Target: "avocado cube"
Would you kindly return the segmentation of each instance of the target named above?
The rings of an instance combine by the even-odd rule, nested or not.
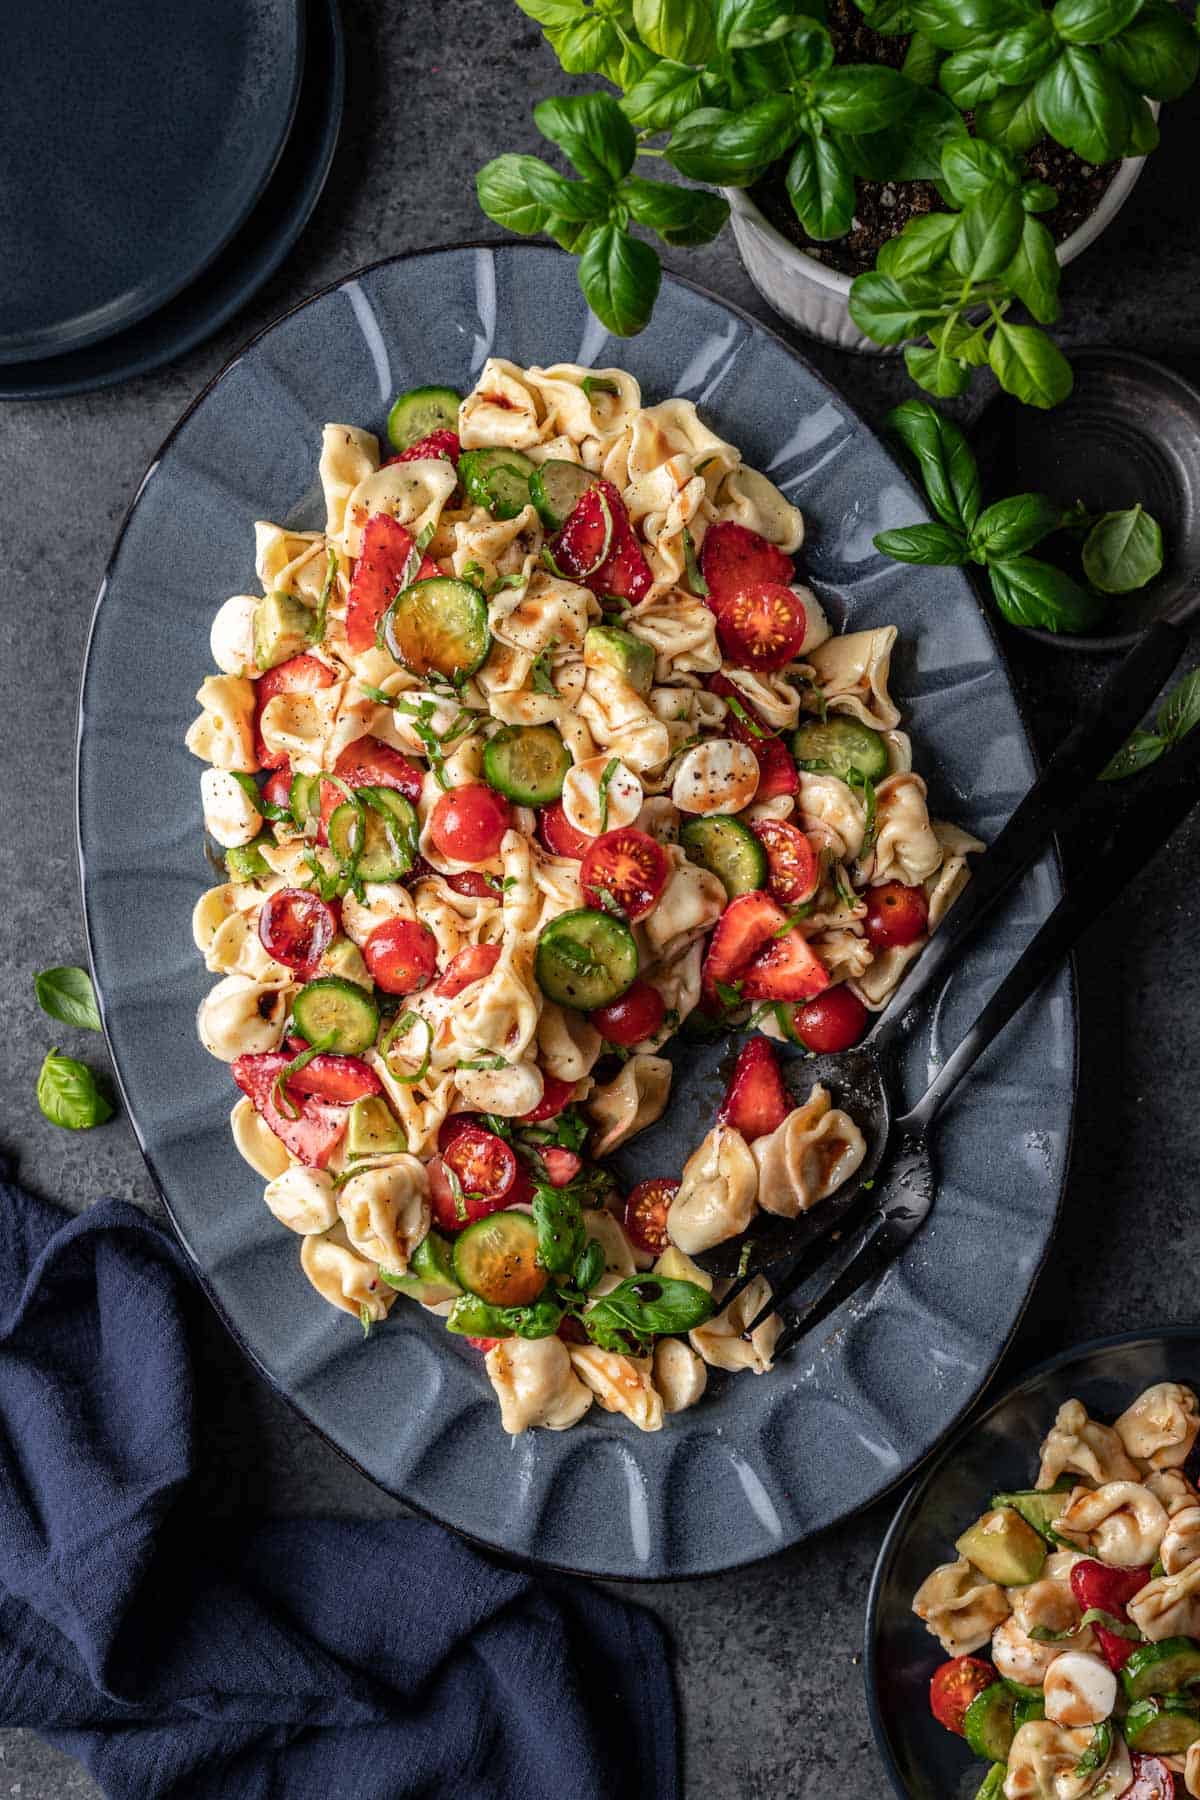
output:
[[[371,989],[373,985],[361,949],[346,936],[334,938],[320,959],[320,974],[333,975]]]
[[[259,671],[265,671],[301,653],[307,648],[312,615],[300,601],[283,592],[273,591],[260,600],[255,616],[254,629],[255,663]]]
[[[1069,1503],[1073,1484],[1069,1480],[1054,1489],[1046,1491],[1030,1490],[992,1496],[993,1509],[1013,1509],[1035,1530],[1050,1543],[1054,1543],[1053,1528]]]
[[[355,1100],[350,1108],[345,1141],[347,1154],[351,1158],[376,1154],[404,1152],[407,1148],[407,1140],[403,1127],[395,1118],[383,1098],[378,1095],[368,1095]]]
[[[1047,1554],[1045,1541],[1013,1508],[1003,1507],[988,1511],[957,1540],[955,1549],[989,1580],[1005,1587],[1029,1585],[1039,1577]]]
[[[586,631],[583,650],[585,666],[590,669],[611,670],[643,697],[649,694],[653,681],[655,660],[653,648],[622,628],[613,626],[595,626]]]
[[[263,833],[248,845],[228,849],[225,853],[225,864],[230,882],[239,884],[249,882],[269,875],[271,871],[261,851],[261,846],[265,843],[275,847],[275,839],[268,833]]]

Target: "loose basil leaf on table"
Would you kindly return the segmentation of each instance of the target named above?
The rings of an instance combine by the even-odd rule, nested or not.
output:
[[[983,511],[970,535],[971,551],[984,561],[1001,560],[1021,554],[1031,549],[1057,528],[1062,521],[1062,510],[1045,495],[1026,493],[992,504]]]
[[[874,539],[875,547],[894,560],[935,566],[960,565],[969,559],[969,547],[964,534],[946,525],[928,523],[894,529],[877,534]]]
[[[42,1010],[57,1021],[82,1029],[100,1031],[102,1027],[91,979],[86,970],[75,966],[61,966],[42,971],[34,975],[35,994]]]
[[[999,609],[1010,622],[1020,626],[1072,633],[1086,632],[1096,623],[1103,610],[1103,601],[1083,588],[1067,574],[1053,565],[1022,554],[988,565],[989,581]]]
[[[1163,560],[1163,542],[1160,526],[1138,503],[1131,509],[1106,513],[1094,524],[1082,548],[1083,569],[1093,586],[1107,594],[1123,594],[1142,588],[1161,571]]]
[[[911,399],[891,411],[886,423],[916,461],[928,497],[936,514],[947,525],[969,531],[974,526],[982,506],[981,482],[976,459],[960,427],[926,402]]]
[[[71,1130],[89,1129],[105,1122],[113,1116],[113,1107],[98,1088],[93,1072],[83,1063],[62,1054],[55,1048],[47,1052],[37,1082],[37,1100],[43,1115],[53,1124]]]
[[[1200,724],[1200,667],[1193,670],[1179,682],[1160,706],[1154,731],[1136,729],[1102,772],[1100,778],[1107,781],[1122,779],[1138,773],[1155,762]]]

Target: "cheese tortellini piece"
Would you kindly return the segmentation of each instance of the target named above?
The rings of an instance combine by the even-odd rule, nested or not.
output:
[[[668,1060],[639,1052],[631,1057],[609,1083],[594,1088],[585,1106],[596,1128],[591,1151],[597,1157],[607,1155],[661,1117],[666,1107],[671,1088],[672,1066]]]
[[[326,1233],[338,1222],[338,1201],[331,1176],[322,1170],[291,1164],[267,1185],[263,1196],[267,1207],[278,1221],[301,1236]]]
[[[1190,1388],[1174,1382],[1161,1382],[1144,1391],[1115,1422],[1114,1429],[1130,1456],[1157,1471],[1180,1467],[1188,1460],[1200,1429],[1200,1404]]]
[[[771,1299],[771,1288],[765,1277],[760,1275],[754,1278],[732,1302],[703,1324],[692,1329],[688,1335],[691,1346],[702,1359],[711,1366],[733,1372],[745,1370],[761,1375],[771,1369],[775,1345],[783,1328],[778,1312],[773,1312],[746,1337],[747,1326]]]
[[[1058,1520],[1057,1529],[1075,1545],[1108,1564],[1125,1569],[1155,1562],[1167,1523],[1166,1511],[1151,1492],[1140,1484],[1116,1480],[1093,1490],[1078,1490]]]
[[[266,987],[243,975],[231,974],[216,984],[200,1003],[197,1024],[200,1040],[210,1055],[229,1064],[243,1054],[262,1054],[276,1049],[281,1041],[288,1008],[287,993],[281,989]]]
[[[1036,1483],[1038,1490],[1050,1489],[1065,1473],[1078,1474],[1097,1486],[1111,1481],[1138,1482],[1139,1472],[1126,1453],[1120,1438],[1113,1429],[1090,1419],[1083,1404],[1073,1398],[1059,1408],[1054,1425],[1041,1447],[1041,1461]]]
[[[753,1154],[740,1133],[730,1126],[719,1123],[713,1127],[685,1165],[679,1187],[668,1212],[668,1233],[673,1243],[691,1256],[744,1232],[757,1210],[758,1170]]]
[[[707,1383],[707,1370],[703,1358],[679,1338],[664,1337],[656,1344],[653,1356],[653,1382],[662,1399],[664,1409],[669,1413],[682,1412],[702,1399]]]
[[[576,1376],[593,1395],[604,1410],[621,1413],[642,1431],[651,1432],[661,1430],[665,1404],[653,1384],[650,1358],[637,1358],[601,1349],[598,1345],[568,1345],[571,1366]]]
[[[865,1138],[846,1112],[833,1108],[828,1090],[816,1083],[803,1107],[794,1108],[774,1131],[757,1139],[750,1148],[758,1171],[758,1202],[764,1209],[784,1217],[795,1217],[835,1191],[858,1169],[866,1155]]]
[[[363,1256],[395,1274],[405,1274],[411,1254],[428,1233],[431,1221],[428,1177],[424,1165],[412,1154],[399,1154],[383,1163],[351,1175],[337,1193],[336,1207],[351,1246]]]
[[[1024,1723],[1017,1732],[1010,1751],[1003,1788],[1005,1800],[1083,1800],[1092,1793],[1116,1800],[1132,1783],[1131,1757],[1119,1733],[1113,1733],[1113,1749],[1102,1769],[1093,1768],[1085,1760],[1094,1743],[1092,1727],[1068,1728],[1047,1719]]]
[[[249,773],[256,769],[253,726],[255,707],[254,683],[243,675],[223,674],[206,678],[195,696],[202,709],[201,715],[188,730],[185,741],[190,752],[215,768]]]
[[[1176,1574],[1165,1574],[1148,1582],[1127,1604],[1128,1617],[1151,1643],[1178,1636],[1200,1636],[1200,1560],[1192,1560]]]
[[[556,1335],[538,1339],[504,1338],[487,1352],[486,1373],[499,1400],[503,1430],[515,1436],[534,1426],[557,1430],[567,1429],[581,1419],[592,1404],[592,1392],[575,1374],[566,1345]]]
[[[988,1643],[997,1627],[1010,1616],[1010,1606],[1003,1589],[981,1576],[963,1556],[954,1562],[939,1566],[926,1579],[914,1596],[912,1610],[941,1644],[949,1658],[975,1652]]]
[[[369,1324],[378,1323],[386,1316],[397,1295],[383,1280],[377,1265],[363,1257],[353,1248],[340,1224],[335,1224],[332,1229],[322,1234],[304,1235],[300,1253],[302,1270],[314,1288],[328,1303]]]

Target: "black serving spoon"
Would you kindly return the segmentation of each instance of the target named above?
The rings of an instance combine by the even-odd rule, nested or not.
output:
[[[1112,676],[1094,707],[1070,733],[979,864],[973,879],[909,972],[864,1043],[846,1054],[788,1059],[783,1077],[799,1102],[818,1081],[861,1128],[868,1145],[863,1163],[847,1187],[793,1220],[762,1211],[742,1238],[719,1244],[696,1259],[714,1274],[738,1277],[722,1301],[726,1306],[758,1272],[769,1273],[774,1295],[746,1329],[751,1330],[805,1283],[811,1284],[799,1317],[780,1342],[785,1349],[897,1255],[929,1213],[936,1187],[927,1135],[944,1105],[980,1056],[1121,889],[1163,844],[1200,796],[1200,732],[1134,782],[1123,806],[1116,806],[1114,788],[1095,779],[1140,719],[1179,659],[1185,639],[1178,626],[1156,622]],[[1067,824],[1087,826],[1089,847],[1079,880],[1031,940],[923,1096],[904,1115],[894,1117],[891,1100],[897,1051],[910,1030],[912,1006],[945,977],[964,944]]]

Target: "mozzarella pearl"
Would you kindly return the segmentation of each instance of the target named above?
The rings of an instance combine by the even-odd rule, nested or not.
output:
[[[1046,1717],[1055,1722],[1070,1727],[1081,1727],[1102,1722],[1112,1714],[1117,1698],[1116,1676],[1099,1656],[1079,1651],[1068,1651],[1056,1657],[1045,1677],[1044,1688]]]
[[[623,763],[607,754],[600,754],[575,765],[567,772],[562,791],[562,803],[567,819],[579,831],[593,837],[605,830],[612,830],[634,824],[642,810],[644,795],[640,780]],[[618,762],[606,786],[607,805],[602,823],[600,787],[605,771],[614,760]]]
[[[738,812],[753,800],[759,783],[759,764],[749,747],[729,738],[718,738],[696,746],[685,754],[677,768],[670,797],[680,811],[701,815]]]
[[[216,666],[226,674],[252,676],[257,673],[255,666],[254,631],[255,617],[259,603],[253,596],[237,595],[227,600],[217,612],[210,629],[210,648]]]
[[[242,847],[252,842],[262,828],[263,818],[241,785],[229,771],[211,767],[203,771],[200,782],[204,821],[207,832],[224,848]]]

